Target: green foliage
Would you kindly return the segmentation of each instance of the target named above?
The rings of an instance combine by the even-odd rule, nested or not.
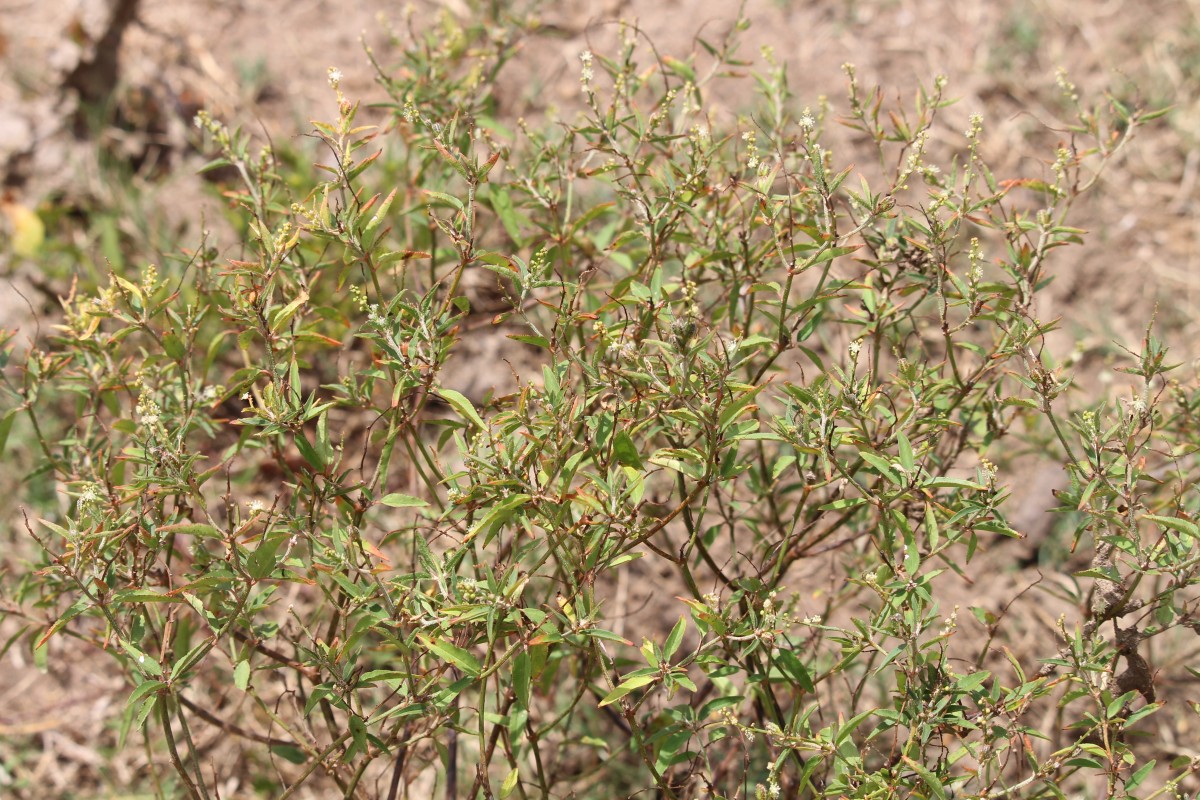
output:
[[[181,795],[212,798],[223,768],[199,752],[197,729],[213,726],[242,741],[254,786],[284,798],[313,783],[345,797],[393,797],[424,772],[452,796],[861,797],[1047,797],[1088,790],[1131,796],[1156,768],[1129,743],[1144,718],[1158,710],[1148,642],[1196,626],[1196,393],[1167,379],[1165,348],[1149,333],[1128,370],[1142,390],[1121,408],[1068,409],[1070,379],[1042,348],[1053,322],[1037,318],[1035,300],[1061,247],[1081,241],[1070,206],[1150,115],[1114,102],[1086,109],[1044,176],[1000,180],[980,159],[981,118],[964,133],[939,127],[946,81],[938,79],[907,109],[888,110],[851,70],[843,116],[873,177],[861,177],[826,145],[834,109],[799,110],[778,63],[756,77],[762,102],[755,116],[725,129],[706,116],[706,98],[737,73],[736,39],[701,43],[705,58],[643,60],[639,31],[624,27],[616,53],[583,55],[581,115],[557,127],[499,123],[491,86],[523,33],[521,20],[492,18],[466,29],[445,20],[378,77],[390,98],[386,126],[367,126],[331,71],[339,117],[314,129],[328,152],[312,190],[244,136],[201,114],[217,167],[232,168],[242,182],[231,196],[244,238],[231,258],[206,241],[182,264],[121,275],[71,295],[55,338],[8,369],[0,444],[18,418],[35,431],[45,468],[71,500],[28,521],[45,561],[13,591],[34,649],[55,636],[77,636],[123,667],[131,688],[120,726],[166,756]],[[1007,491],[994,461],[1023,439],[1061,455],[1072,484],[1057,500],[1077,520],[1076,546],[1093,554],[1072,618],[1034,663],[1002,649],[1004,611],[970,608],[988,635],[960,647],[957,601],[972,579],[978,550],[1017,536],[1003,514]],[[505,397],[471,397],[442,384],[442,369],[474,327],[463,279],[490,270],[506,302],[495,329],[538,352],[543,366]],[[649,608],[626,606],[629,582],[652,581]],[[1049,707],[1069,733],[1061,746],[1040,723]],[[1186,761],[1154,773],[1168,788],[1191,768]]]

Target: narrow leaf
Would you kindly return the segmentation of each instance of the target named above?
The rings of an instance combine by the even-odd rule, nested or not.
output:
[[[409,495],[397,493],[390,493],[380,499],[381,503],[390,507],[398,508],[419,507],[425,507],[430,506],[428,502],[419,498]]]
[[[428,648],[430,652],[448,661],[472,677],[478,677],[482,670],[479,661],[471,653],[448,642],[440,639],[435,639],[419,633],[417,638]]]
[[[243,660],[238,662],[233,675],[235,687],[244,692],[248,685],[251,670],[250,665],[248,660]]]
[[[455,409],[461,416],[469,421],[481,430],[486,430],[486,425],[469,399],[459,392],[451,389],[442,388],[435,392]]]

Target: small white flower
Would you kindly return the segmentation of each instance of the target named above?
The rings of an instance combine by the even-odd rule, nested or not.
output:
[[[331,86],[336,89],[343,77],[341,70],[333,67],[328,68],[328,80]]]
[[[814,117],[806,110],[799,120],[800,127],[806,130],[812,130],[816,124]]]
[[[582,89],[586,92],[590,91],[590,85],[594,77],[592,65],[593,61],[593,55],[590,51],[586,50],[580,53],[579,57],[582,63],[580,81]]]
[[[963,133],[969,139],[973,140],[977,138],[981,132],[983,121],[982,114],[975,113],[970,116],[969,120],[971,127]]]

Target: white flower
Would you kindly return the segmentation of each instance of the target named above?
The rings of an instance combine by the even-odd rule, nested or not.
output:
[[[583,90],[586,92],[590,91],[590,84],[594,77],[592,66],[593,58],[591,51],[586,50],[580,53],[579,57],[582,63],[580,82]]]
[[[336,89],[343,77],[341,70],[331,66],[328,70],[328,80],[331,86]]]
[[[103,498],[99,486],[95,484],[88,484],[83,487],[78,500],[78,505],[81,511],[88,511],[103,504]]]

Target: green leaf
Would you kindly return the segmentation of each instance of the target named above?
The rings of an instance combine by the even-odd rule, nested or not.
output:
[[[194,536],[201,538],[224,538],[224,534],[217,528],[209,524],[189,522],[185,522],[159,527],[156,532],[159,534],[182,534]]]
[[[412,677],[409,673],[400,670],[382,669],[370,670],[362,674],[358,680],[358,685],[370,685],[380,682],[387,682],[390,684]]]
[[[482,670],[480,663],[471,653],[444,640],[432,638],[423,634],[418,634],[418,638],[428,649],[432,653],[453,664],[472,677],[478,677]]]
[[[35,649],[43,647],[50,638],[73,619],[92,606],[91,602],[87,597],[82,597],[77,600],[58,618],[35,644]]]
[[[1200,526],[1193,522],[1176,517],[1170,517],[1154,515],[1143,515],[1143,519],[1154,523],[1174,531],[1196,538],[1200,538]]]
[[[934,773],[921,764],[907,756],[902,757],[907,766],[917,773],[933,793],[940,800],[946,800],[946,793],[943,785]]]
[[[590,628],[582,633],[591,638],[599,639],[616,642],[629,646],[633,645],[631,641],[619,635],[614,632],[598,628]]]
[[[940,533],[939,528],[934,510],[930,503],[925,503],[925,524],[928,542],[930,551],[936,551],[940,541]]]
[[[529,708],[530,700],[531,672],[531,660],[528,651],[522,651],[513,658],[512,672],[513,680],[513,690],[517,700],[523,708]]]
[[[364,720],[355,713],[349,717],[348,721],[352,744],[341,758],[347,761],[352,760],[357,754],[365,752],[368,746],[368,731]]]
[[[307,292],[301,291],[299,296],[275,313],[271,327],[272,333],[278,333],[285,328],[298,311],[309,299]]]
[[[509,194],[505,189],[494,185],[489,186],[488,199],[493,210],[496,214],[510,239],[519,246],[523,241],[519,221]]]
[[[979,606],[971,606],[969,609],[975,618],[982,624],[986,626],[992,626],[999,620],[994,613],[987,609]]]
[[[686,629],[686,617],[681,616],[677,623],[673,628],[663,646],[664,659],[668,660],[675,654],[682,642]]]
[[[160,664],[155,660],[149,657],[142,651],[125,639],[121,638],[119,642],[121,646],[131,658],[133,663],[134,668],[144,675],[153,676],[158,676],[162,674],[162,669]]]
[[[670,56],[663,56],[662,61],[668,70],[680,77],[695,84],[696,78],[696,74],[693,68],[686,63]]]
[[[916,545],[915,538],[910,530],[905,530],[904,535],[904,560],[903,564],[905,572],[910,578],[916,577],[920,568],[921,562],[920,548]]]
[[[809,693],[813,693],[815,688],[809,671],[791,650],[780,650],[775,656],[780,665],[802,690]]]
[[[970,692],[980,688],[991,675],[989,671],[980,671],[961,677],[957,682],[957,689],[968,692]]]
[[[901,430],[897,435],[899,458],[900,463],[907,474],[911,476],[915,471],[915,459],[913,450],[910,441]]]
[[[379,502],[387,506],[396,508],[425,507],[429,506],[428,502],[419,498],[409,495],[397,493],[390,493],[381,498]]]
[[[842,498],[820,506],[818,510],[839,510],[853,508],[866,504],[871,501],[862,497],[854,497],[852,498]]]
[[[464,211],[464,205],[462,201],[452,195],[432,190],[427,189],[422,191],[431,198],[451,207],[455,208],[460,211]]]
[[[393,188],[373,217],[364,228],[364,232],[369,232],[379,225],[386,216],[396,196],[397,189]]]
[[[488,428],[468,398],[459,392],[451,389],[442,388],[435,391],[440,396],[458,412],[460,416],[466,419],[482,431]]]
[[[486,532],[484,539],[485,544],[489,541],[492,535],[504,524],[513,518],[517,511],[527,504],[531,497],[526,494],[515,494],[495,505],[470,531],[463,543],[469,542],[482,532]]]
[[[623,681],[599,702],[599,707],[604,707],[618,700],[639,688],[658,681],[660,676],[657,670],[653,670],[650,674],[637,674]]]
[[[171,358],[177,361],[183,361],[187,352],[183,344],[178,335],[168,332],[163,335],[162,340],[163,348]]]
[[[1076,510],[1083,510],[1088,504],[1088,502],[1095,491],[1100,485],[1100,479],[1095,479],[1088,483],[1081,495],[1077,505]]]
[[[126,707],[131,707],[150,694],[166,688],[167,684],[165,682],[157,680],[145,680],[137,686],[126,700]]]
[[[296,747],[288,745],[270,745],[271,752],[289,762],[298,765],[304,765],[308,760],[308,755],[302,750]]]
[[[771,481],[777,480],[782,473],[789,467],[793,465],[797,460],[795,455],[785,455],[778,459],[772,468],[771,475]]]
[[[526,344],[545,349],[550,349],[551,345],[550,340],[543,336],[519,334],[508,334],[506,338]]]
[[[329,437],[327,413],[323,409],[318,417],[316,432],[316,438],[315,449],[322,463],[327,465],[331,463],[334,455],[334,449]]]
[[[724,432],[736,418],[742,414],[753,401],[759,392],[765,388],[766,384],[760,384],[744,394],[721,411],[718,421],[718,429]]]
[[[1146,763],[1135,771],[1124,784],[1124,788],[1126,792],[1131,792],[1142,784],[1156,765],[1156,759],[1152,759]]]
[[[519,768],[513,767],[507,775],[500,788],[499,797],[504,800],[510,796],[516,787],[519,779]]]
[[[698,715],[698,720],[703,720],[720,710],[727,708],[739,707],[744,701],[744,697],[740,695],[735,695],[718,698],[707,703],[702,707]]]
[[[967,489],[981,491],[987,488],[978,483],[966,480],[946,477],[935,477],[927,480],[921,484],[921,488],[950,488]]]
[[[892,469],[890,463],[885,459],[873,453],[859,450],[859,455],[864,461],[880,473],[880,475],[894,485],[901,485],[902,482]]]
[[[204,658],[212,649],[214,642],[206,637],[180,657],[176,661],[171,667],[171,674],[174,680],[178,680]]]
[[[692,449],[664,449],[659,450],[649,459],[650,463],[676,471],[697,480],[703,479],[705,471],[705,465],[703,455]]]
[[[294,439],[294,443],[302,456],[309,465],[318,473],[323,473],[325,469],[325,463],[321,455],[309,442],[305,434],[301,431],[297,431]]]
[[[609,211],[616,204],[612,202],[607,202],[594,205],[572,223],[571,235],[573,236],[583,227],[593,220]]]
[[[235,687],[244,692],[248,686],[251,670],[250,665],[248,660],[243,660],[238,662],[234,670],[233,677]]]
[[[255,550],[251,553],[246,565],[247,571],[253,580],[258,581],[265,579],[276,569],[278,562],[277,555],[280,545],[288,538],[286,533],[279,533],[270,536],[261,542]]]
[[[838,729],[834,739],[834,744],[838,745],[843,741],[864,721],[876,712],[869,709],[854,716]]]
[[[141,730],[144,726],[147,719],[157,706],[161,699],[160,695],[156,694],[144,698],[132,717],[131,723],[134,728]]]
[[[644,470],[644,466],[639,454],[630,436],[624,431],[618,431],[613,440],[613,454],[619,464],[639,470]]]
[[[0,455],[2,455],[10,432],[16,417],[17,409],[11,409],[2,417],[0,417]]]
[[[862,245],[851,245],[853,246],[835,247],[826,248],[810,259],[805,262],[801,270],[807,269],[819,263],[825,262],[853,252],[860,248]]]

